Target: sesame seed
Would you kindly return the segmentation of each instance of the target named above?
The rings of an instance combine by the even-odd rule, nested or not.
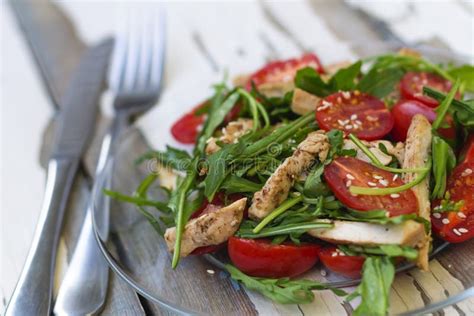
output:
[[[400,195],[396,193],[394,193],[390,194],[390,197],[393,198],[399,198],[400,196]]]
[[[461,236],[462,233],[457,229],[455,228],[454,227],[453,231],[457,236]]]
[[[369,182],[371,181],[367,182],[368,185],[373,187],[377,186],[377,184],[373,182]]]
[[[212,275],[213,273],[214,275],[215,271],[210,269],[209,270],[208,268],[207,273]]]
[[[461,176],[464,177],[469,175],[473,173],[473,170],[469,168],[467,168],[462,172]]]
[[[350,187],[352,185],[352,181],[350,180],[349,179],[346,183],[346,187]]]
[[[370,115],[369,114],[366,118],[367,120],[373,122],[378,121],[378,118]]]
[[[357,114],[352,114],[350,118],[352,120],[356,120],[357,118]]]
[[[398,174],[395,174],[392,179],[394,181],[398,178]]]
[[[349,129],[348,130],[353,128],[353,126],[349,124],[350,125],[346,125],[345,128],[345,129]]]
[[[373,175],[373,179],[374,178],[378,180],[383,179],[383,177],[379,175]]]
[[[353,175],[348,173],[347,175],[346,173],[346,178],[351,179],[349,180],[354,180],[355,178]]]
[[[433,217],[438,219],[441,218],[441,214],[439,213],[433,213]]]
[[[334,252],[330,255],[333,257],[339,256],[338,255],[338,253],[336,252]]]
[[[326,270],[322,269],[320,271],[321,276],[326,276],[327,274]]]
[[[461,233],[468,233],[469,230],[465,228],[460,228],[457,230]]]
[[[354,123],[358,125],[362,125],[362,122],[359,120],[355,120],[355,122]]]
[[[351,96],[349,91],[343,91],[342,94],[343,98],[346,99],[350,99],[350,95]]]
[[[350,122],[349,119],[347,119],[343,121],[345,126],[347,124]]]
[[[388,181],[384,179],[380,179],[379,182],[381,185],[386,187],[387,185],[388,187]]]
[[[458,212],[457,215],[459,218],[465,219],[466,217],[466,215],[462,212]]]
[[[442,223],[446,225],[450,223],[450,220],[447,218],[443,218],[442,221]]]
[[[324,106],[328,106],[326,107],[332,106],[332,103],[328,101],[324,100],[323,99],[322,104]]]
[[[343,121],[339,119],[337,121],[339,125],[343,126],[346,125],[345,121]]]

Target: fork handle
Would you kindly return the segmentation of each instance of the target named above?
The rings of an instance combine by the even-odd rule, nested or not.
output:
[[[45,194],[41,211],[31,247],[20,277],[6,310],[5,316],[38,315],[50,315],[52,290],[55,269],[56,251],[59,239],[65,207],[79,163],[79,159],[52,159],[48,166]]]

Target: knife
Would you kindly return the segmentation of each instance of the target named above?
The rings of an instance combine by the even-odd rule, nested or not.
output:
[[[48,165],[45,193],[41,212],[30,250],[18,282],[6,310],[6,315],[49,315],[51,310],[51,302],[56,253],[66,203],[82,155],[94,130],[98,110],[97,106],[103,84],[112,46],[112,39],[107,39],[85,53],[72,77],[70,84],[62,99],[63,109],[59,115],[58,126],[55,132],[52,152]]]

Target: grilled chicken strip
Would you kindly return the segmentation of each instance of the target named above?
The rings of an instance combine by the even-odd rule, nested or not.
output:
[[[417,168],[425,166],[430,156],[432,137],[431,125],[424,115],[417,114],[412,119],[407,135],[405,146],[405,152],[404,159],[402,164],[403,168]],[[412,188],[418,202],[419,211],[419,215],[429,221],[431,212],[429,195],[429,173],[422,182]],[[420,250],[417,265],[426,272],[429,268],[428,263],[428,255],[431,238],[430,235],[426,235],[425,238],[419,246]],[[417,177],[417,173],[405,173],[402,178],[407,183],[411,182]]]
[[[251,205],[249,209],[249,216],[255,219],[262,219],[276,208],[280,204],[287,199],[289,191],[295,180],[300,174],[311,166],[318,155],[321,162],[327,158],[327,156],[330,146],[326,134],[322,131],[317,131],[309,134],[304,141],[299,144],[293,155],[287,158],[275,171],[266,182],[263,188],[254,194]]]
[[[412,220],[409,220],[398,225],[390,224],[385,225],[372,223],[335,220],[336,221],[332,221],[334,228],[315,229],[307,232],[312,236],[336,244],[351,244],[367,246],[371,246],[387,244],[397,244],[405,246],[410,246],[414,247],[424,240],[425,236],[423,224]]]
[[[210,213],[204,214],[196,218],[189,221],[186,225],[183,233],[180,254],[181,258],[187,256],[195,249],[200,247],[220,244],[225,241],[237,231],[242,220],[247,198],[242,198],[227,206]],[[164,237],[170,252],[173,252],[176,238],[176,227],[166,229]]]
[[[392,160],[392,155],[394,155],[400,163],[403,163],[404,155],[404,143],[398,142],[394,147],[391,142],[384,140],[378,140],[376,141],[362,141],[363,144],[367,146],[372,153],[378,158],[383,165],[388,165]],[[350,139],[345,139],[343,149],[353,149],[357,151],[357,155],[356,158],[370,163],[371,161],[368,156],[363,153]],[[380,144],[384,145],[389,155],[385,154],[380,148]]]
[[[233,121],[228,124],[222,131],[222,135],[218,138],[210,137],[212,138],[208,139],[205,151],[208,156],[216,152],[221,148],[217,144],[217,140],[225,144],[229,144],[237,142],[238,138],[242,136],[250,130],[253,126],[253,120],[249,119],[238,119],[237,121]]]
[[[295,88],[293,95],[291,106],[292,111],[297,114],[304,115],[315,110],[320,100],[320,98],[301,89]]]

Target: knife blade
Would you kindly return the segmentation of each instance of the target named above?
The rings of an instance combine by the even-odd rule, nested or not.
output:
[[[79,37],[74,27],[66,15],[55,5],[49,1],[41,0],[34,1],[14,0],[10,0],[10,5],[21,30],[28,43],[43,80],[45,87],[52,102],[56,109],[62,107],[61,101],[72,77],[73,72],[79,63],[81,57],[86,50],[86,46]]]
[[[59,125],[55,132],[53,150],[48,165],[45,193],[41,212],[30,250],[18,282],[6,310],[6,315],[49,315],[51,311],[51,302],[56,253],[65,207],[73,181],[77,172],[81,156],[94,130],[98,109],[97,105],[102,89],[111,50],[113,43],[111,39],[107,39],[87,51],[82,58],[62,99],[63,108],[59,117]]]

